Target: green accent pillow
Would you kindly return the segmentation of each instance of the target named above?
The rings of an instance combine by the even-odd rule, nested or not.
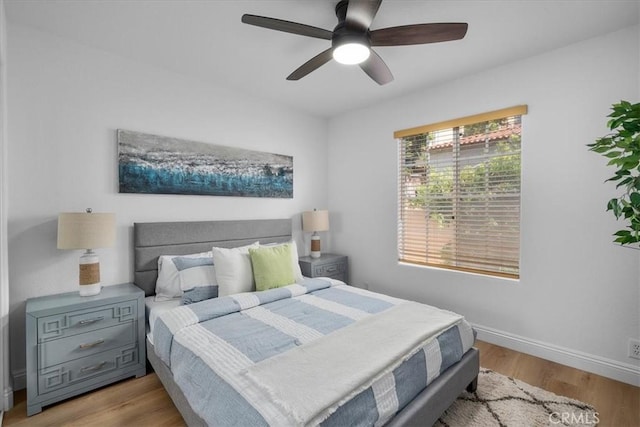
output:
[[[249,253],[253,269],[253,273],[257,291],[281,287],[295,283],[295,278],[291,262],[291,244],[278,245],[280,246],[268,247],[250,248]]]

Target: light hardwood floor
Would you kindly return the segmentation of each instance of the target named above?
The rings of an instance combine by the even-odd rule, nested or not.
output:
[[[591,404],[598,412],[601,427],[640,427],[640,388],[583,371],[480,341],[476,341],[476,346],[480,351],[480,360],[481,366],[555,393],[576,399]]]
[[[184,423],[155,374],[151,373],[142,378],[128,380],[46,407],[42,413],[26,418],[26,394],[23,389],[14,394],[15,407],[4,416],[4,426],[164,426],[183,426]],[[518,379],[553,392],[589,403],[597,409],[601,427],[640,427],[640,389],[626,384],[483,342],[477,342],[475,346],[480,349],[481,366]]]

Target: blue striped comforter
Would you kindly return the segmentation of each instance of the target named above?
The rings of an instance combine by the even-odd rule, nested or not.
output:
[[[171,368],[175,382],[179,385],[194,411],[209,425],[232,426],[288,425],[290,421],[277,405],[272,402],[241,373],[251,366],[278,354],[313,341],[366,317],[373,316],[406,301],[352,287],[330,279],[307,279],[303,285],[293,285],[267,291],[232,295],[176,308],[160,315],[154,325],[154,346],[156,354]],[[322,426],[367,426],[382,425],[407,404],[443,371],[461,359],[464,353],[473,345],[474,337],[470,325],[464,320],[439,334],[417,351],[411,351],[397,368],[372,382],[371,386],[335,408],[330,416],[322,421]],[[336,403],[344,400],[343,396],[336,396]]]

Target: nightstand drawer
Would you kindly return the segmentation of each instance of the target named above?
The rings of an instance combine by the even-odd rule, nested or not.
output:
[[[61,388],[70,386],[102,376],[106,376],[114,371],[138,364],[138,348],[137,344],[133,344],[72,361],[49,368],[41,369],[38,376],[38,392],[42,394],[51,392]]]
[[[303,257],[299,258],[299,264],[303,275],[307,277],[327,277],[345,282],[347,281],[348,259],[345,255],[327,254],[322,254],[319,258]]]
[[[346,269],[346,262],[337,262],[339,263],[334,263],[323,265],[321,265],[314,267],[314,276],[316,277],[323,276],[342,275]]]
[[[79,310],[67,313],[44,317],[38,319],[38,343],[49,340],[78,334],[96,330],[119,324],[134,321],[137,317],[137,300],[131,300],[112,305],[83,310]]]
[[[135,322],[127,322],[127,323],[67,337],[55,340],[50,340],[38,345],[39,361],[39,366],[41,369],[56,365],[64,362],[90,356],[94,354],[131,344],[136,341],[136,333]]]

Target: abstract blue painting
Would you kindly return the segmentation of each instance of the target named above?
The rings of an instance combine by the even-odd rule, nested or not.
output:
[[[117,130],[119,173],[119,193],[140,193],[225,196],[293,198],[293,156],[282,155],[148,134],[124,130]]]

